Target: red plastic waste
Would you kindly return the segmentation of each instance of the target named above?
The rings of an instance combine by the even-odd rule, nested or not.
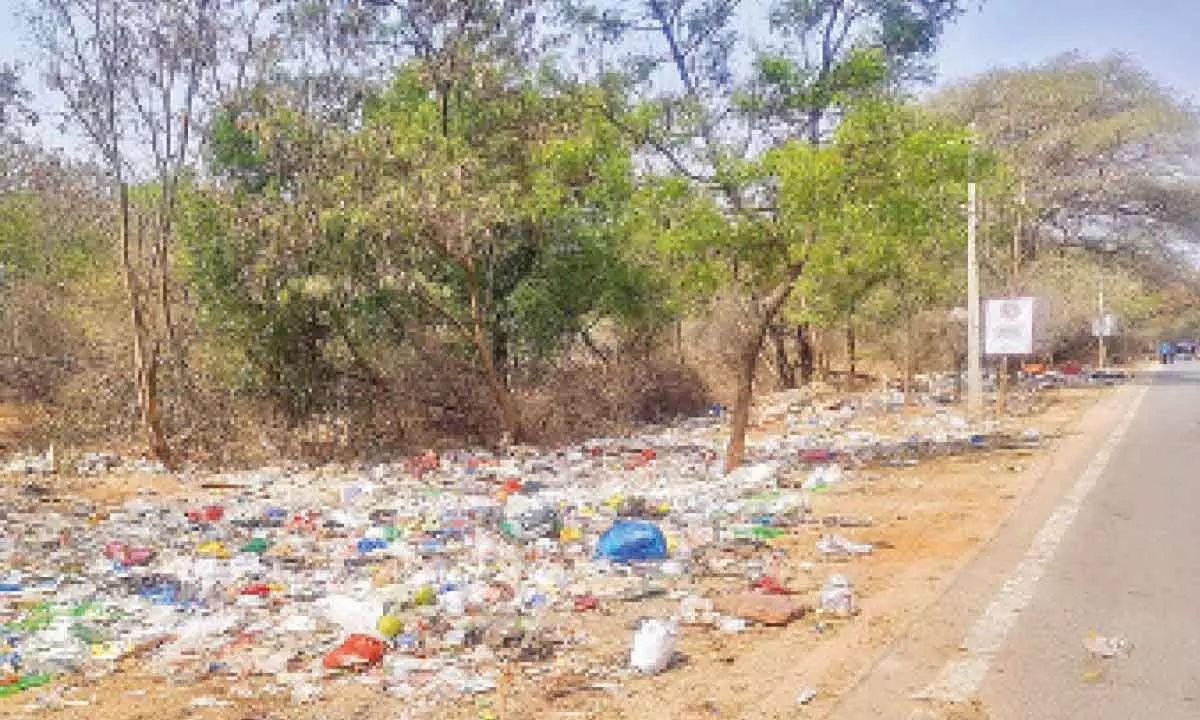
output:
[[[753,584],[753,588],[766,594],[775,595],[789,595],[794,594],[794,591],[782,585],[778,580],[773,577],[768,575],[764,575],[756,580]]]
[[[122,563],[129,566],[142,566],[148,564],[150,560],[154,557],[154,551],[148,548],[140,547],[126,548],[122,561]]]
[[[585,611],[594,610],[599,607],[599,601],[597,597],[593,595],[585,595],[574,598],[575,611]]]
[[[210,522],[219,522],[224,518],[225,507],[213,505],[214,506],[206,506],[199,510],[191,510],[186,512],[187,518],[193,522],[199,522],[203,521]]]
[[[363,668],[380,662],[385,650],[385,644],[380,640],[364,634],[353,634],[340,645],[328,653],[323,660],[323,667],[327,669],[344,669]]]
[[[126,566],[137,566],[146,565],[154,556],[154,551],[144,547],[131,547],[119,542],[110,542],[105,544],[103,551],[105,557]]]
[[[255,583],[245,587],[240,591],[240,595],[247,596],[252,596],[265,597],[269,595],[271,591],[270,586],[264,583]]]
[[[831,451],[827,449],[807,449],[800,452],[800,460],[806,462],[826,463],[832,460],[833,455]]]
[[[624,465],[626,470],[631,470],[646,466],[656,457],[656,452],[650,448],[642,450],[634,457],[626,461]]]

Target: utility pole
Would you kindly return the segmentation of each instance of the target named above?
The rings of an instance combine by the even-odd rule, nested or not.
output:
[[[1104,270],[1102,266],[1099,277],[1098,292],[1098,317],[1097,328],[1098,350],[1098,369],[1103,370],[1106,363],[1106,347],[1105,336],[1107,329],[1105,319],[1104,286]]]
[[[1010,285],[1010,294],[1015,296],[1020,270],[1022,255],[1022,239],[1024,227],[1023,222],[1024,209],[1026,203],[1025,184],[1022,179],[1018,198],[1019,204],[1017,209],[1014,226],[1011,276]]]
[[[979,419],[982,409],[982,379],[980,349],[980,296],[977,260],[976,235],[976,184],[972,179],[968,184],[968,194],[967,211],[968,216],[967,239],[967,351],[968,355],[967,370],[967,416],[970,421]]]

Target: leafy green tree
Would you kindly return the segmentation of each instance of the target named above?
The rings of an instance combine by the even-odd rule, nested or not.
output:
[[[679,180],[658,183],[649,191],[669,204],[651,213],[698,235],[675,243],[698,261],[689,279],[725,282],[743,298],[745,338],[738,338],[737,385],[726,464],[730,469],[741,463],[757,364],[768,331],[801,275],[807,274],[804,242],[773,219],[770,175],[759,152],[797,134],[816,146],[836,118],[830,116],[860,98],[879,92],[912,76],[911,68],[929,57],[944,26],[960,11],[957,0],[777,2],[772,6],[770,34],[757,40],[773,49],[758,55],[754,78],[739,78],[733,69],[751,50],[750,38],[737,31],[739,3],[680,0],[631,0],[627,2],[564,2],[566,19],[592,48],[592,65],[585,68],[640,102],[637,112],[611,111],[610,118]],[[789,159],[821,178],[828,160],[820,153],[803,158],[793,153]],[[821,218],[838,206],[839,191],[825,188],[818,197],[829,206],[812,212]],[[801,350],[805,378],[811,374],[811,345],[806,334]],[[822,223],[810,216],[802,224],[815,244]],[[634,32],[652,42],[627,42]],[[708,200],[691,197],[696,192],[710,195]]]
[[[618,218],[633,188],[633,161],[622,135],[602,116],[596,88],[554,89],[541,79],[478,60],[465,67],[450,95],[426,62],[405,66],[387,90],[366,102],[361,129],[345,131],[318,125],[293,110],[265,103],[257,116],[224,115],[215,132],[214,155],[236,190],[223,197],[236,208],[224,222],[239,219],[241,243],[205,243],[202,237],[225,237],[229,229],[189,233],[200,241],[194,266],[207,273],[205,301],[215,314],[254,315],[268,296],[261,290],[250,292],[237,268],[257,263],[283,274],[274,284],[300,283],[307,291],[274,295],[302,305],[284,326],[285,336],[308,345],[271,354],[283,358],[319,357],[322,331],[337,324],[331,307],[365,307],[398,316],[412,314],[472,354],[494,399],[505,430],[517,440],[526,433],[505,372],[510,350],[528,357],[548,356],[599,316],[647,322],[654,306],[647,277],[624,257]],[[261,316],[274,319],[283,309],[273,305]],[[261,320],[244,325],[247,332],[259,332]],[[288,238],[287,252],[274,245]]]
[[[955,0],[783,0],[772,5],[770,18],[775,35],[755,60],[755,75],[739,97],[738,105],[756,119],[770,138],[783,139],[800,136],[817,145],[827,139],[848,106],[876,95],[902,93],[907,86],[932,79],[931,59],[944,28],[963,12],[965,3]],[[792,313],[803,320],[797,325],[799,381],[809,383],[814,372],[813,325],[809,320],[822,315],[817,307],[816,312]],[[782,383],[788,387],[796,384],[795,367],[787,363],[782,332],[774,335]],[[868,289],[875,283],[868,277],[853,281],[849,285],[862,284]],[[803,297],[805,304],[820,304],[819,298]]]
[[[642,242],[655,250],[664,266],[676,268],[682,289],[706,295],[721,287],[740,287],[757,299],[746,310],[752,341],[742,347],[728,461],[730,468],[740,462],[753,387],[754,367],[762,350],[768,323],[797,288],[812,296],[861,295],[874,283],[902,284],[909,302],[923,301],[945,282],[947,256],[961,246],[955,232],[961,225],[961,201],[970,149],[966,132],[909,107],[888,102],[866,102],[850,111],[828,144],[815,145],[805,140],[789,141],[766,152],[761,161],[730,166],[727,170],[744,187],[758,188],[759,213],[730,214],[715,198],[677,175],[666,175],[650,181],[634,205]],[[832,305],[846,301],[835,296]]]

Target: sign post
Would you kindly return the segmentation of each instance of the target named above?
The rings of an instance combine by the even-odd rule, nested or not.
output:
[[[985,302],[985,340],[984,355],[999,356],[1003,359],[998,380],[998,404],[1001,411],[1006,405],[1007,377],[1009,367],[1009,356],[1033,355],[1034,297],[1014,297],[1016,298],[990,299]]]
[[[1015,298],[991,299],[985,301],[985,354],[994,356],[1017,355],[1033,355],[1033,341],[1034,297],[1017,297]]]
[[[1107,364],[1106,339],[1119,335],[1118,319],[1112,314],[1105,313],[1092,321],[1092,335],[1098,340],[1098,369],[1103,370]]]

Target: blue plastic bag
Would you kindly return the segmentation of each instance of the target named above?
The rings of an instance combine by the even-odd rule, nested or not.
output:
[[[357,543],[357,549],[360,554],[367,554],[375,550],[386,548],[388,544],[386,540],[377,538],[361,538]]]
[[[661,530],[653,524],[647,522],[623,521],[616,523],[602,534],[598,542],[595,557],[599,559],[603,558],[618,562],[628,562],[640,560],[653,560],[667,558],[667,541]]]

